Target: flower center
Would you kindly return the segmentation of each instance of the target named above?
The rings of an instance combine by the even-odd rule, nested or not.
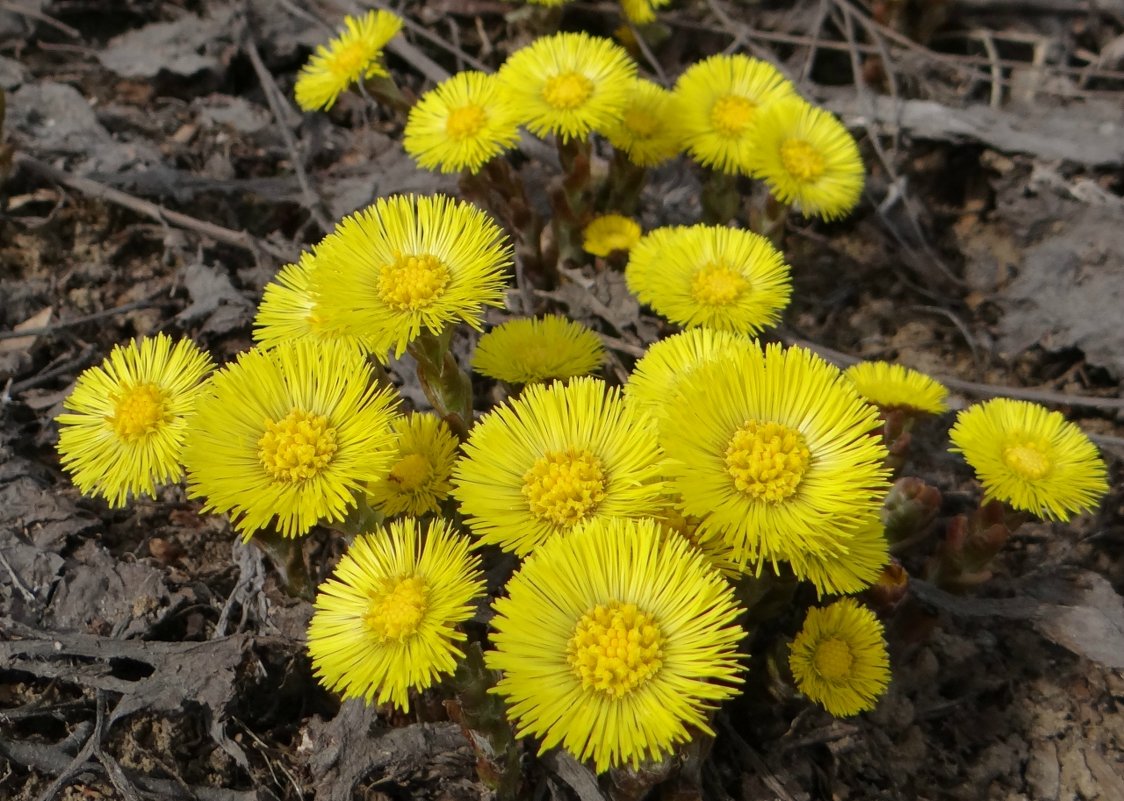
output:
[[[451,110],[446,120],[445,130],[447,135],[454,140],[463,140],[477,136],[487,123],[487,115],[482,107],[474,103],[468,104]]]
[[[750,284],[740,272],[721,264],[708,264],[695,272],[691,280],[691,292],[696,301],[705,306],[726,306],[735,302]]]
[[[586,517],[605,497],[605,479],[600,460],[587,449],[571,449],[563,452],[549,452],[535,461],[523,478],[523,495],[529,501],[530,510],[535,517],[563,527],[570,527]]]
[[[396,311],[415,310],[428,306],[441,294],[450,281],[450,275],[446,266],[435,256],[429,254],[409,255],[398,253],[393,263],[385,265],[379,273],[378,282],[378,294],[381,300]]]
[[[604,605],[598,604],[580,618],[567,645],[567,659],[572,671],[581,681],[583,689],[591,689],[608,696],[618,698],[635,690],[655,675],[661,669],[663,637],[653,617],[638,609],[636,605],[614,602]]]
[[[845,677],[849,672],[854,660],[851,650],[847,643],[837,638],[830,638],[819,644],[816,649],[813,658],[814,666],[818,674],[823,678],[830,681]]]
[[[1029,441],[1024,442],[1016,442],[1005,447],[1003,451],[1003,460],[1007,466],[1023,478],[1031,480],[1041,479],[1050,472],[1052,465],[1050,458],[1038,445]]]
[[[259,459],[267,472],[278,482],[297,483],[314,477],[328,465],[337,449],[337,432],[325,417],[295,409],[280,421],[265,420],[265,432],[258,441]]]
[[[406,492],[412,492],[425,484],[431,475],[431,466],[428,459],[422,454],[413,453],[403,457],[390,469],[389,480],[397,485],[399,490]]]
[[[742,425],[731,438],[725,454],[725,463],[737,489],[753,499],[773,503],[784,501],[795,493],[810,463],[811,454],[800,433],[781,424],[751,420]]]
[[[165,393],[156,384],[140,384],[125,391],[116,399],[113,416],[108,419],[118,437],[128,442],[137,441],[157,431],[161,426],[170,421],[171,416],[166,407]]]
[[[651,138],[659,130],[659,118],[640,109],[630,108],[624,114],[623,120],[626,129],[637,138],[644,139]]]
[[[728,137],[737,137],[751,124],[757,105],[745,98],[731,93],[719,98],[713,105],[710,112],[710,120],[714,128],[720,133]]]
[[[785,170],[793,177],[801,182],[813,182],[825,173],[824,159],[816,149],[806,141],[798,139],[787,139],[780,147],[780,157]]]
[[[338,50],[330,67],[330,71],[338,75],[351,77],[359,74],[367,64],[369,57],[367,50],[363,43],[357,41],[349,44]]]
[[[594,84],[590,79],[576,71],[569,71],[551,77],[546,80],[542,93],[543,98],[552,108],[560,110],[572,110],[581,106],[588,101],[594,90]]]
[[[417,575],[406,578],[394,580],[380,592],[372,597],[366,613],[365,620],[368,629],[382,641],[395,640],[401,641],[416,634],[424,618],[428,607],[429,589],[425,580]]]

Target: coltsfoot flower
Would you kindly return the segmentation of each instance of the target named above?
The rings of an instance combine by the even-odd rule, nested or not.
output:
[[[478,557],[470,553],[471,540],[455,533],[447,521],[437,520],[424,527],[410,517],[356,538],[338,564],[331,577],[320,585],[308,631],[308,649],[316,676],[323,685],[347,698],[361,698],[409,710],[410,691],[421,691],[455,670],[466,637],[456,626],[472,617],[477,600],[485,593]]]
[[[830,553],[838,549],[841,534],[876,515],[889,488],[884,461],[888,451],[878,438],[869,435],[881,425],[876,408],[865,403],[837,369],[807,349],[769,344],[763,351],[758,345],[701,366],[680,382],[675,403],[692,417],[679,426],[665,426],[662,438],[672,490],[681,495],[683,512],[702,518],[701,533],[722,535],[744,562],[791,560],[794,554]]]
[[[488,667],[503,673],[495,689],[508,703],[508,714],[519,735],[542,737],[541,751],[559,745],[580,760],[592,760],[596,771],[659,759],[700,731],[711,734],[706,713],[735,693],[740,671],[737,647],[745,632],[736,623],[739,612],[731,588],[683,538],[665,535],[655,521],[616,518],[593,521],[574,533],[550,541],[530,556],[507,584],[507,597],[496,600],[492,641],[496,649],[485,654]]]
[[[508,88],[512,104],[522,112],[522,123],[534,134],[540,136],[554,134],[563,141],[583,138],[593,131],[602,131],[621,117],[636,76],[636,66],[625,50],[608,39],[591,36],[583,32],[567,32],[542,37],[510,55],[498,74]]]
[[[342,342],[298,341],[280,343],[270,350],[252,349],[216,373],[197,403],[183,457],[187,471],[189,496],[205,499],[204,511],[230,513],[232,524],[246,539],[272,523],[286,537],[302,536],[316,523],[341,520],[368,482],[379,479],[389,468],[395,452],[392,430],[397,398],[392,389],[379,389],[364,355]]]
[[[999,500],[1044,519],[1066,521],[1073,515],[1094,509],[1108,490],[1106,467],[1095,446],[1083,432],[1060,413],[1030,402],[996,397],[959,413],[950,434],[954,452],[962,454],[984,486],[986,500]]]
[[[484,543],[497,545],[522,557],[547,541],[595,518],[652,516],[663,503],[662,456],[650,421],[625,407],[617,389],[608,389],[603,381],[578,376],[567,383],[529,385],[516,400],[485,415],[471,430],[462,456],[454,468],[454,495],[471,530]]]
[[[596,333],[589,327],[560,315],[547,315],[541,318],[525,318],[509,320],[481,337],[472,358],[473,369],[483,375],[512,384],[518,384],[555,379],[565,379],[592,373],[600,369],[605,354],[604,347]]]
[[[58,416],[59,438],[57,447],[63,467],[83,494],[106,499],[110,507],[123,507],[130,496],[155,496],[157,485],[178,481],[182,474],[181,455],[190,417],[207,376],[214,367],[211,358],[186,338],[174,344],[169,336],[161,334],[124,345],[117,345],[101,365],[87,369],[80,376],[63,406],[68,411]]]
[[[899,409],[919,413],[940,414],[948,410],[947,400],[948,390],[941,383],[919,371],[885,361],[860,362],[847,368],[843,373],[855,386],[859,393],[870,402],[886,410]]]
[[[674,95],[659,85],[645,79],[637,77],[619,119],[608,125],[603,131],[605,137],[615,149],[625,152],[632,163],[642,167],[650,167],[658,165],[677,155],[683,148],[681,121],[677,115]]]
[[[820,597],[826,594],[839,595],[857,593],[874,584],[889,561],[889,544],[885,534],[885,528],[879,517],[872,517],[868,521],[837,533],[832,551],[821,552],[793,550],[789,555],[790,566],[797,578],[809,581],[815,586]]]
[[[389,74],[381,60],[384,47],[401,29],[403,20],[392,12],[380,10],[369,12],[361,17],[345,16],[344,29],[326,45],[320,45],[298,75],[294,90],[297,103],[305,112],[331,108],[340,94],[353,84],[370,78]]]
[[[627,286],[641,301],[669,320],[686,327],[703,326],[751,334],[776,324],[791,295],[791,271],[778,250],[764,237],[749,231],[719,226],[698,225],[669,232],[661,241],[659,263],[652,268],[642,264],[642,258],[630,259],[626,272]]]
[[[790,648],[789,663],[799,690],[833,715],[841,717],[854,715],[874,708],[890,682],[889,662],[881,624],[870,610],[861,606],[853,599],[845,598],[826,607],[809,609],[803,628]]]
[[[345,218],[316,250],[317,268],[313,274],[313,289],[318,295],[321,313],[354,335],[371,340],[374,354],[383,358],[389,350],[399,357],[424,328],[436,336],[451,323],[463,322],[479,331],[485,306],[503,306],[503,288],[512,259],[512,247],[500,227],[486,213],[468,203],[440,195],[431,197],[391,196]]]
[[[701,164],[729,174],[748,174],[750,170],[750,156],[759,148],[756,120],[759,109],[781,98],[796,94],[792,85],[772,64],[739,54],[727,55],[719,54],[695,63],[680,76],[674,88],[685,146],[692,157]]]
[[[756,147],[749,154],[747,163],[753,175],[765,181],[773,195],[782,202],[792,204],[806,216],[818,216],[829,220],[843,217],[853,209],[860,199],[864,181],[864,166],[856,143],[848,131],[830,112],[812,105],[798,97],[788,97],[773,102],[762,108],[756,122]]]
[[[397,439],[393,462],[386,476],[367,485],[367,496],[369,504],[387,516],[406,514],[417,517],[440,511],[440,504],[448,495],[451,489],[450,479],[459,444],[458,440],[444,421],[432,414],[415,413],[398,418],[392,426]]]
[[[638,222],[631,218],[619,214],[611,213],[598,216],[583,228],[583,249],[594,256],[607,257],[614,252],[622,251],[627,253],[642,237],[642,230]]]
[[[510,101],[507,91],[496,76],[474,71],[464,71],[455,74],[424,94],[411,110],[404,130],[403,147],[423,168],[448,173],[463,171],[475,174],[491,159],[511,149],[518,141],[519,111]]]

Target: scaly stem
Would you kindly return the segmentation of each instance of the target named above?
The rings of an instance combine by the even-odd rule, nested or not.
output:
[[[740,206],[740,196],[737,186],[738,177],[716,170],[710,170],[703,184],[700,197],[703,215],[703,222],[712,225],[725,225],[736,217]]]
[[[471,378],[460,368],[449,348],[454,328],[449,324],[436,336],[426,330],[407,347],[417,362],[417,375],[427,398],[437,413],[442,416],[455,434],[463,439],[467,436],[467,429],[472,421],[473,398]]]
[[[315,598],[315,588],[312,584],[304,558],[302,538],[286,538],[271,528],[257,530],[249,540],[267,555],[277,570],[285,589],[291,596],[312,602]]]

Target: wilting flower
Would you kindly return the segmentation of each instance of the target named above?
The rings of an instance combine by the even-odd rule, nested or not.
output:
[[[604,348],[597,334],[589,327],[560,315],[547,315],[541,318],[524,318],[509,320],[481,337],[472,358],[472,368],[483,375],[513,384],[519,384],[552,379],[565,379],[592,373],[599,369],[604,359]]]
[[[634,219],[619,214],[611,213],[598,216],[586,225],[583,231],[583,249],[594,256],[607,257],[614,252],[621,251],[628,252],[642,237],[642,229]]]
[[[940,414],[948,410],[947,400],[948,390],[936,380],[918,371],[885,361],[860,362],[847,368],[844,373],[864,398],[883,409],[894,409],[933,414]]]
[[[330,108],[341,93],[354,83],[374,77],[390,75],[381,61],[384,46],[401,30],[402,19],[390,11],[370,11],[362,17],[345,16],[343,31],[326,45],[318,46],[315,53],[301,71],[295,84],[295,95],[298,105],[305,111]]]
[[[366,490],[368,502],[385,515],[392,516],[403,514],[419,516],[440,511],[440,504],[448,495],[451,489],[450,479],[459,444],[458,440],[444,421],[434,415],[425,413],[414,413],[397,419],[393,426],[397,440],[393,462],[385,476],[369,485]]]

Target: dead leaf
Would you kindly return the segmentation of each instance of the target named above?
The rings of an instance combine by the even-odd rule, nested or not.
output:
[[[231,26],[234,10],[219,6],[209,18],[187,14],[172,22],[153,23],[137,30],[131,30],[112,39],[98,57],[102,64],[122,77],[143,78],[153,77],[163,70],[182,76],[191,76],[205,70],[219,70],[221,50],[230,44]]]
[[[29,352],[38,339],[38,335],[32,335],[0,340],[0,353],[11,352]],[[31,317],[13,327],[12,331],[20,331],[45,327],[49,324],[53,311],[53,306],[47,306]]]

